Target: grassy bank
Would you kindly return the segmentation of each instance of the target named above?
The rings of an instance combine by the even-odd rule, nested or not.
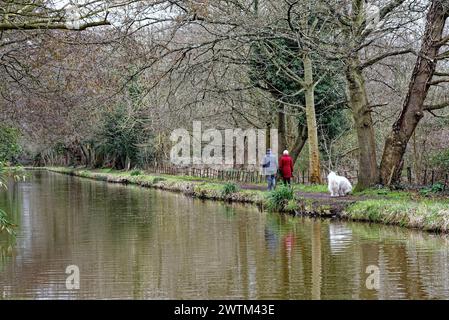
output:
[[[348,198],[330,198],[325,192],[325,186],[295,186],[295,192],[289,192],[284,188],[279,188],[274,192],[270,192],[251,189],[244,189],[235,184],[184,176],[153,175],[137,171],[116,171],[109,169],[94,170],[63,168],[44,168],[50,171],[115,183],[133,184],[145,187],[184,193],[186,195],[198,198],[224,201],[256,204],[264,210],[285,212],[318,217],[331,217],[359,221],[396,225],[424,230],[449,233],[449,199],[445,198],[429,199],[410,192],[403,191],[371,190],[356,194]]]
[[[183,193],[189,196],[205,199],[256,204],[263,205],[267,192],[256,190],[241,190],[235,184],[235,189],[231,187],[234,184],[226,184],[202,179],[199,182],[197,178],[186,176],[154,175],[143,173],[139,171],[118,171],[107,169],[96,170],[64,168],[60,167],[44,168],[49,171],[114,183],[130,184],[137,185],[144,187]]]
[[[402,226],[402,227],[415,228],[428,231],[442,232],[446,233],[449,232],[449,201],[439,200],[423,200],[419,201],[409,200],[371,199],[357,202],[349,206],[342,213],[342,217],[358,221],[363,221]]]

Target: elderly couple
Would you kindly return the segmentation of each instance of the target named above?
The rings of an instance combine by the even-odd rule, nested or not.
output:
[[[293,168],[294,166],[292,158],[289,155],[289,153],[286,149],[283,154],[279,160],[279,164],[276,156],[272,153],[271,149],[268,149],[262,163],[263,173],[267,178],[268,186],[268,191],[275,189],[276,183],[276,174],[279,168],[279,173],[282,177],[283,181],[285,185],[291,185],[291,179],[293,176]]]

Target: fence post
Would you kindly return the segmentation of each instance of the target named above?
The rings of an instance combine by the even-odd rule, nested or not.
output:
[[[443,188],[443,192],[445,192],[447,187],[449,175],[448,173],[446,173],[445,178],[444,186]]]
[[[424,171],[423,185],[426,186],[427,184],[427,167]]]
[[[435,183],[435,172],[436,171],[432,170],[431,175],[431,182],[433,186]]]

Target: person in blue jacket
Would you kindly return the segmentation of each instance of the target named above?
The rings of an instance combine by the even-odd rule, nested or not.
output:
[[[278,168],[278,161],[276,155],[273,154],[271,149],[268,149],[266,154],[262,162],[263,176],[264,174],[267,178],[268,187],[268,191],[271,191],[275,189],[276,185],[276,176]]]

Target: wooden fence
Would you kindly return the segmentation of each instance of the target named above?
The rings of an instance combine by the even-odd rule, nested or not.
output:
[[[448,171],[442,170],[425,168],[420,174],[413,173],[411,167],[406,167],[406,177],[402,179],[404,183],[405,181],[408,185],[423,186],[431,186],[439,183],[443,185],[445,190],[449,186],[449,175]]]
[[[161,165],[145,168],[148,172],[160,174],[179,175],[194,177],[200,179],[214,179],[224,181],[229,181],[241,183],[262,183],[266,181],[265,176],[258,171],[253,171],[233,169],[193,168],[195,167],[178,167],[170,165]],[[294,172],[293,183],[310,184],[310,176],[308,170]],[[340,173],[346,176],[352,183],[356,183],[357,179],[357,171],[345,171]],[[322,171],[322,181],[327,183],[327,172]]]
[[[224,181],[229,181],[241,183],[261,183],[265,182],[265,176],[258,171],[254,171],[234,169],[221,169],[205,168],[183,167],[179,167],[171,165],[160,165],[147,168],[147,171],[160,174],[181,175],[195,177],[199,179],[214,179]],[[404,175],[402,178],[402,182],[410,186],[430,186],[439,183],[444,185],[444,189],[449,189],[449,172],[435,169],[425,169],[418,174],[414,173],[410,167],[404,169]],[[294,172],[293,182],[301,184],[310,184],[310,177],[308,169]],[[344,170],[337,173],[348,178],[353,184],[357,183],[358,170]],[[323,170],[322,175],[322,179],[323,183],[327,183],[328,170]]]

